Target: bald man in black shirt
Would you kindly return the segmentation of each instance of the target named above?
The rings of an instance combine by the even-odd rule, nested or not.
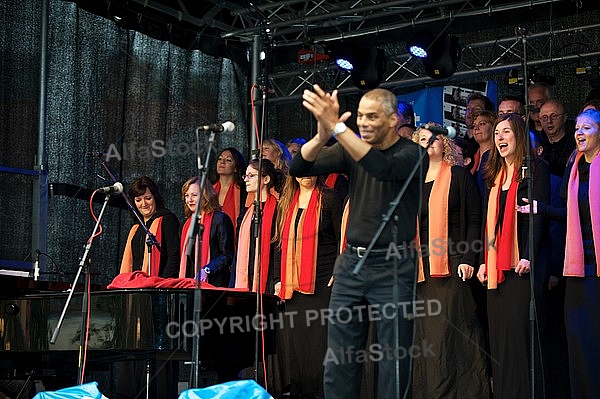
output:
[[[410,356],[419,350],[421,355],[427,355],[426,348],[416,348],[412,342],[416,253],[410,244],[416,233],[416,221],[422,182],[427,170],[428,157],[423,157],[425,150],[409,140],[397,135],[398,120],[396,96],[391,92],[383,89],[374,89],[364,94],[358,106],[357,117],[360,138],[343,123],[351,116],[349,111],[339,116],[338,92],[326,93],[316,84],[313,91],[306,90],[303,95],[303,106],[311,112],[318,121],[318,134],[304,145],[291,163],[290,174],[297,176],[319,175],[337,172],[348,175],[350,208],[346,234],[348,246],[336,261],[330,307],[326,313],[328,325],[328,348],[325,360],[324,390],[326,398],[359,398],[362,364],[368,358],[376,362],[378,369],[377,398],[402,398],[409,387]],[[374,236],[391,202],[409,177],[408,188],[396,210],[398,233],[396,243],[392,239],[392,221],[386,226],[358,274],[353,276],[353,269]],[[377,343],[365,348],[370,320],[376,321]],[[394,277],[394,259],[388,253],[396,244],[399,249],[392,254],[400,254],[397,272]],[[394,384],[396,380],[395,363],[397,358],[400,362],[398,387]],[[423,163],[420,171],[410,178],[411,172],[422,158]],[[392,299],[394,284],[399,288],[398,304]],[[333,135],[339,143],[327,148],[323,148]],[[399,325],[399,342],[394,339],[395,322]]]

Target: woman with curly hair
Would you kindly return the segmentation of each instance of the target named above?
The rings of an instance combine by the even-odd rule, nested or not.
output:
[[[418,272],[417,299],[426,303],[438,303],[440,313],[415,318],[415,343],[431,346],[434,356],[421,356],[413,358],[413,398],[489,398],[489,380],[486,366],[484,333],[478,317],[476,303],[468,281],[473,276],[479,257],[477,252],[481,229],[481,199],[475,180],[468,170],[464,168],[452,141],[443,135],[433,135],[431,131],[421,127],[414,132],[413,140],[426,148],[429,156],[429,165],[423,188],[418,236],[422,250]]]
[[[183,184],[181,191],[184,213],[187,219],[183,226],[181,236],[181,257],[179,273],[180,278],[190,277],[195,278],[200,272],[200,280],[215,286],[227,287],[230,279],[230,268],[234,253],[234,231],[233,224],[229,216],[220,210],[217,194],[209,181],[206,186],[201,201],[198,200],[200,190],[198,177],[192,177]],[[200,254],[198,246],[199,240],[197,234],[194,247],[191,251],[191,256],[187,256],[188,250],[188,234],[191,226],[193,214],[200,202],[200,208],[198,215],[198,221],[203,227]],[[195,265],[196,259],[200,259],[200,265]]]
[[[530,363],[540,356],[531,357],[530,342],[531,331],[530,324],[530,267],[532,259],[541,260],[541,245],[546,225],[544,218],[540,215],[533,215],[533,242],[529,241],[529,215],[517,214],[517,205],[526,205],[522,198],[528,198],[528,186],[530,185],[534,197],[547,203],[550,197],[550,177],[548,165],[537,156],[532,146],[528,145],[528,133],[525,129],[525,124],[520,114],[508,113],[497,118],[494,127],[494,145],[485,168],[486,183],[488,188],[484,214],[486,218],[484,241],[484,258],[477,275],[478,279],[487,286],[487,309],[492,371],[494,382],[494,399],[531,398]],[[545,265],[541,262],[537,262],[538,273]],[[530,166],[525,163],[528,154],[531,159]],[[541,387],[536,392],[541,393]]]
[[[296,177],[288,176],[278,205],[276,238],[281,251],[281,280],[275,291],[285,302],[285,311],[294,314],[306,314],[311,311],[319,313],[328,307],[331,289],[328,285],[336,258],[340,234],[341,206],[338,196],[334,191],[325,187],[322,177]],[[281,366],[284,385],[289,385],[291,397],[319,397],[323,395],[323,362],[327,349],[327,326],[321,323],[291,323],[285,321],[279,342],[283,353]]]
[[[276,168],[280,170],[287,175],[289,168],[289,164],[292,158],[292,157],[286,146],[278,140],[270,138],[272,139],[265,139],[263,142],[261,147],[262,151],[262,157],[270,160],[274,164]]]

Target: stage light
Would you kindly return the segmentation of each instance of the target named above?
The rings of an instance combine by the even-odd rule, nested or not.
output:
[[[434,40],[433,34],[427,29],[416,31],[407,42],[407,49],[411,55],[420,58],[424,58],[428,57],[431,46]]]
[[[340,58],[337,58],[336,61],[335,60],[337,66],[343,69],[348,71],[352,71],[353,69],[353,65],[351,61],[347,58],[342,58],[344,57]]]
[[[386,67],[386,59],[384,49],[377,47],[373,47],[365,49],[358,49],[354,58],[354,68],[351,74],[354,85],[360,89],[369,90],[377,87],[381,83]]]
[[[386,62],[385,53],[383,49],[379,47],[369,47],[365,48],[351,47],[350,48],[338,49],[335,53],[336,65],[340,68],[350,72],[352,81],[356,87],[364,90],[368,90],[376,87],[381,83],[386,67]]]
[[[457,36],[442,35],[436,38],[430,47],[428,58],[423,59],[423,63],[427,75],[434,79],[444,79],[450,77],[456,72],[458,63],[460,59],[461,51]]]

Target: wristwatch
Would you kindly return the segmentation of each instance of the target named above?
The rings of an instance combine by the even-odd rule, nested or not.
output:
[[[337,122],[335,126],[333,131],[332,136],[335,137],[340,134],[344,132],[348,129],[344,122]]]

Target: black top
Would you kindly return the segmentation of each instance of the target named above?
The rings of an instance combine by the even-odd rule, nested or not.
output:
[[[541,134],[543,151],[541,156],[548,162],[551,174],[562,177],[564,174],[566,166],[570,156],[576,148],[576,145],[573,133],[573,129],[568,129],[566,124],[565,126],[566,132],[564,136],[556,142],[550,143],[545,133]]]
[[[301,153],[295,156],[290,167],[290,175],[295,176],[323,175],[336,172],[348,175],[350,206],[346,237],[348,244],[356,246],[368,246],[382,221],[382,215],[387,213],[390,204],[399,192],[413,170],[417,168],[395,212],[398,217],[398,243],[407,242],[414,238],[416,231],[416,220],[420,197],[420,192],[429,161],[425,149],[410,140],[401,137],[396,143],[382,151],[372,148],[359,162],[355,162],[339,143],[321,151],[314,162],[309,162],[303,159]],[[387,223],[374,248],[387,248],[392,240],[391,223]],[[423,159],[422,169],[418,167],[419,159]]]
[[[180,257],[180,225],[176,216],[166,208],[162,208],[157,210],[154,214],[144,225],[149,229],[153,221],[159,217],[163,217],[161,225],[161,231],[160,254],[157,248],[152,247],[152,256],[160,256],[160,268],[157,276],[166,278],[171,277],[178,277]],[[148,251],[146,243],[146,235],[143,227],[138,228],[132,239],[131,245],[133,261],[133,265],[132,270],[142,270],[144,253]]]
[[[207,267],[211,270],[207,277],[208,282],[214,286],[226,287],[229,285],[231,264],[234,256],[234,231],[233,224],[229,216],[223,212],[219,211],[214,211],[211,224],[210,239],[210,262],[206,265],[202,265],[202,267]],[[186,277],[194,278],[194,261],[188,255],[186,269]],[[191,254],[196,254],[193,248]]]
[[[479,257],[482,246],[478,245],[481,229],[481,199],[475,179],[466,168],[454,165],[451,169],[451,179],[448,197],[448,255],[459,257],[457,264],[467,264],[474,267],[479,267]],[[434,181],[425,183],[423,194],[423,201],[420,214],[420,240],[422,245],[428,245],[429,234],[428,230],[429,216],[429,200]],[[438,250],[435,243],[432,251]]]
[[[595,248],[594,244],[591,217],[589,197],[589,183],[590,163],[587,162],[584,157],[581,157],[578,164],[579,181],[578,196],[579,218],[581,229],[584,254],[585,270],[585,276],[596,276],[596,261]]]
[[[522,199],[528,197],[528,186],[533,180],[532,193],[532,197],[544,203],[548,203],[550,196],[550,175],[547,163],[543,160],[538,158],[531,161],[532,167],[531,173],[528,173],[526,178],[519,182],[516,197],[517,195],[517,205],[527,205]],[[527,259],[532,261],[532,257],[530,253],[537,254],[541,246],[547,224],[545,223],[544,216],[540,214],[533,215],[533,251],[530,251],[529,244],[529,214],[517,213],[517,229],[519,253],[520,259]],[[489,199],[489,188],[485,197],[484,218],[487,218],[487,206]],[[505,202],[500,201],[499,211],[499,215],[503,215]],[[483,252],[479,263],[484,263]],[[538,266],[545,267],[545,265],[536,265]],[[494,243],[489,243],[485,245],[491,245]],[[501,190],[501,200],[503,194]],[[542,271],[542,276],[546,271]],[[485,219],[483,225],[485,227]]]

